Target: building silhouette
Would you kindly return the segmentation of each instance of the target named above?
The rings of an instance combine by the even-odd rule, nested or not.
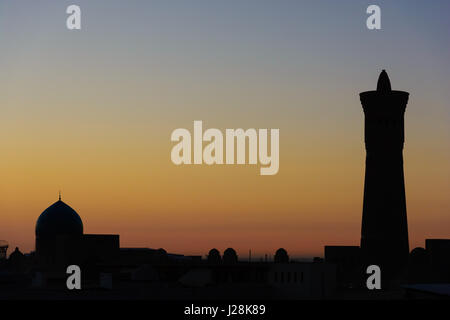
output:
[[[369,91],[360,93],[360,98],[364,112],[365,118],[364,134],[366,151],[366,164],[361,236],[361,247],[364,263],[368,265],[373,264],[380,266],[386,279],[398,276],[407,264],[409,249],[404,176],[403,167],[404,124],[404,115],[409,93],[401,91],[392,91],[389,77],[384,69],[379,77],[376,91]]]
[[[36,241],[35,244],[37,258],[42,265],[51,265],[69,262],[75,262],[76,258],[73,256],[75,252],[83,234],[83,223],[76,211],[66,204],[59,199],[59,200],[44,210],[37,220],[35,230]]]
[[[274,262],[277,263],[289,263],[289,256],[287,252],[284,248],[279,248],[276,252],[274,256]]]
[[[237,263],[238,259],[238,257],[236,251],[232,248],[227,248],[224,252],[223,258],[223,262],[226,264],[233,264]]]
[[[222,259],[221,258],[220,251],[215,248],[214,248],[210,250],[207,257],[208,262],[212,264],[220,264]]]
[[[119,251],[119,235],[102,235],[84,234],[82,220],[76,211],[62,201],[60,196],[59,200],[42,212],[37,221],[35,229],[36,241],[36,260],[39,265],[43,267],[51,267],[58,268],[62,265],[77,264],[82,265],[109,262],[118,259]]]

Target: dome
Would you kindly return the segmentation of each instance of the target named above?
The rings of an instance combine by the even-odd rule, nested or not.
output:
[[[207,258],[210,263],[220,263],[221,259],[220,251],[214,248],[209,251]]]
[[[287,251],[283,248],[279,248],[276,252],[274,258],[275,263],[288,263],[289,261],[289,257]]]
[[[224,251],[223,260],[224,262],[228,264],[231,263],[236,263],[238,259],[236,252],[233,248],[229,248]]]
[[[220,251],[218,249],[214,248],[210,250],[208,254],[208,256],[216,256],[220,257]]]
[[[69,206],[60,200],[59,200],[42,212],[37,221],[35,231],[36,237],[42,237],[60,235],[83,235],[83,224],[79,215]]]

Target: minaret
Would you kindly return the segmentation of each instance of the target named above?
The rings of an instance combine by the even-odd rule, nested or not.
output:
[[[409,251],[406,205],[403,165],[404,125],[404,115],[409,96],[407,92],[391,90],[390,80],[384,69],[379,77],[376,91],[369,91],[360,93],[360,99],[363,107],[365,118],[365,133],[366,163],[361,240],[361,247],[363,255],[363,260],[366,265],[375,264],[381,266],[382,280],[390,280],[401,273],[407,262]]]

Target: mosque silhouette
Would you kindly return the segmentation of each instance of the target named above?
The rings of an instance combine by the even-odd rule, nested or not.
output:
[[[83,224],[82,220],[76,211],[62,201],[60,195],[59,200],[45,210],[39,217],[37,221],[35,230],[36,240],[36,261],[38,265],[49,268],[59,268],[65,265],[74,265],[96,262],[112,261],[118,257],[119,243],[119,235],[92,235],[83,233]]]
[[[397,298],[450,297],[450,269],[450,239],[426,239],[426,248],[416,248],[409,253],[405,189],[403,168],[404,116],[409,93],[392,90],[388,74],[383,70],[379,77],[377,90],[360,93],[365,119],[366,165],[361,235],[361,246],[324,246],[324,258],[317,257],[308,262],[291,260],[286,249],[279,248],[272,258],[256,259],[241,259],[233,248],[226,249],[222,255],[218,249],[211,249],[205,259],[201,256],[191,256],[169,253],[162,249],[138,248],[121,248],[119,235],[84,234],[83,222],[77,212],[60,199],[42,212],[37,221],[35,230],[36,242],[35,251],[28,254],[21,253],[18,248],[6,258],[7,242],[0,242],[0,299],[12,299],[73,298],[66,286],[66,268],[70,265],[79,265],[82,271],[82,298],[157,299],[200,299],[251,298],[255,299],[350,298],[365,298],[382,297],[384,292],[395,292]],[[375,294],[365,287],[366,267],[374,264],[380,266],[382,273],[383,290]]]

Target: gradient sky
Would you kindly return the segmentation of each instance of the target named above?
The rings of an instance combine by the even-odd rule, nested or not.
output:
[[[359,245],[364,173],[363,117],[358,92],[375,89],[380,69],[388,70],[394,89],[411,92],[406,114],[405,173],[410,247],[424,246],[424,238],[450,238],[450,44],[448,40],[450,3],[446,1],[146,1],[40,1],[0,0],[0,238],[26,252],[34,249],[34,226],[39,214],[56,200],[60,188],[64,200],[78,212],[83,220],[86,233],[119,233],[122,247],[163,247],[170,252],[205,255],[210,248],[234,247],[243,258],[251,248],[254,255],[272,254],[278,247],[285,247],[292,256],[323,255],[323,245]],[[204,128],[280,128],[280,170],[276,176],[259,176],[259,166],[174,166],[170,160],[170,133],[177,128],[192,128],[194,120],[203,120]],[[367,5],[377,3],[382,9],[382,31],[370,31],[365,27]],[[77,3],[82,8],[82,31],[66,30],[66,6]]]

